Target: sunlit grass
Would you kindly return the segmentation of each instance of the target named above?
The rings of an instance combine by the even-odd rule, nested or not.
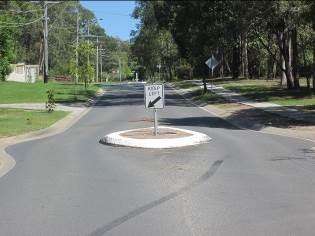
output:
[[[62,111],[57,111],[51,112],[35,110],[11,109],[0,109],[0,136],[11,136],[20,134],[36,130],[42,129],[48,127],[68,114],[68,112]]]
[[[315,97],[308,91],[306,87],[306,83],[305,79],[301,79],[301,88],[297,90],[289,90],[285,87],[279,85],[279,80],[244,80],[228,81],[216,82],[216,85],[238,92],[242,95],[257,101],[262,102],[272,102],[280,105],[287,106],[299,106],[305,109],[315,109]]]
[[[56,102],[68,102],[85,101],[95,95],[99,87],[100,86],[91,84],[86,91],[83,84],[77,84],[50,82],[46,84],[42,82],[30,83],[6,82],[0,82],[0,103],[21,103],[40,102],[44,102],[47,100],[47,96],[46,91],[52,88],[55,92],[55,98]]]

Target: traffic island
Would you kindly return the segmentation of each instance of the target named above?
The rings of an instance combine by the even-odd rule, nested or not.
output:
[[[162,126],[158,126],[158,134],[154,136],[154,127],[135,129],[116,132],[107,135],[103,137],[100,141],[100,143],[110,145],[125,146],[143,148],[154,148],[158,149],[183,147],[188,146],[201,144],[209,142],[211,138],[205,134],[189,130],[177,128]]]

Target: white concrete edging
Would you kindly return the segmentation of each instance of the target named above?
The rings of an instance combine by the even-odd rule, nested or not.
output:
[[[196,145],[209,142],[212,139],[207,135],[201,133],[189,130],[177,128],[163,126],[159,126],[159,128],[164,128],[176,130],[192,134],[191,136],[176,138],[154,139],[138,139],[121,136],[120,134],[132,131],[141,130],[139,129],[135,129],[116,132],[107,135],[103,137],[100,141],[101,143],[114,145],[134,147],[145,148],[153,148],[157,149],[168,148],[172,148]],[[154,127],[149,127],[152,128]]]

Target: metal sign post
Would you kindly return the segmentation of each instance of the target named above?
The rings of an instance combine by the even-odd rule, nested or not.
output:
[[[157,109],[153,109],[154,113],[154,136],[157,136],[158,134],[158,122],[157,113]]]
[[[144,88],[145,94],[145,107],[151,109],[153,109],[154,119],[154,135],[157,136],[158,134],[158,122],[157,109],[163,109],[164,107],[164,85],[162,84],[148,84],[150,85],[145,85],[145,90]]]

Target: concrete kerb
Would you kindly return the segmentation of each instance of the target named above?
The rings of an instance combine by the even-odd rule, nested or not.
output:
[[[134,129],[115,132],[107,135],[103,137],[100,141],[100,143],[104,144],[133,147],[142,148],[158,149],[177,148],[187,146],[197,145],[210,142],[211,138],[205,134],[194,131],[183,129],[171,127],[163,126],[159,126],[159,128],[163,128],[170,129],[190,134],[191,135],[186,137],[172,138],[150,139],[141,139],[126,137],[122,136],[123,133],[134,131],[143,130],[141,129]],[[148,128],[143,128],[144,130]],[[149,127],[152,128],[154,127]]]
[[[104,94],[104,90],[100,89],[95,97],[86,102],[86,107],[72,108],[67,111],[72,111],[66,117],[58,121],[51,126],[47,128],[35,131],[30,132],[22,135],[0,138],[0,178],[6,174],[13,169],[16,163],[14,159],[7,153],[6,153],[5,149],[9,146],[20,143],[33,140],[40,139],[55,135],[63,132],[68,129],[72,126],[87,113],[88,113],[91,108],[91,106],[95,104],[100,98]]]

